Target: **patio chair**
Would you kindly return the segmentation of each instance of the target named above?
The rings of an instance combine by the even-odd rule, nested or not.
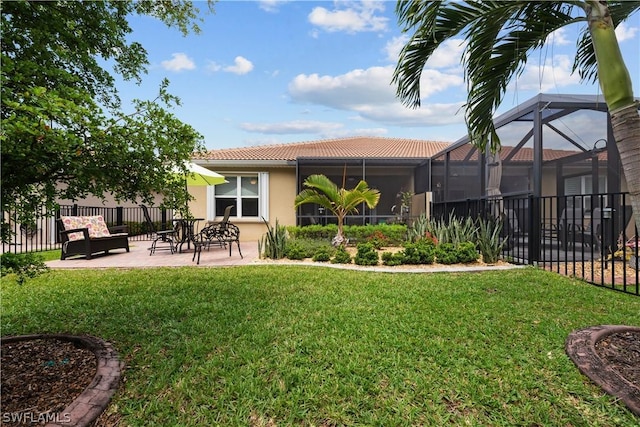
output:
[[[602,210],[596,207],[591,214],[591,223],[585,222],[585,214],[582,208],[574,208],[572,209],[563,209],[558,226],[558,238],[562,249],[566,251],[570,243],[574,247],[577,242],[595,249],[599,248],[602,232]]]
[[[243,258],[240,246],[240,230],[236,225],[228,222],[213,224],[202,229],[195,240],[195,247],[192,261],[197,259],[197,264],[199,264],[202,248],[206,246],[209,250],[211,243],[217,243],[226,248],[227,243],[229,246],[229,256],[232,256],[232,246],[235,241],[241,258]]]
[[[150,248],[150,255],[154,254],[156,250],[170,250],[172,254],[176,252],[178,240],[178,230],[176,227],[164,230],[157,230],[155,223],[152,220],[148,209],[146,205],[140,205],[144,215],[147,228],[147,234],[152,240],[152,244]],[[158,243],[168,244],[168,246],[158,246]]]

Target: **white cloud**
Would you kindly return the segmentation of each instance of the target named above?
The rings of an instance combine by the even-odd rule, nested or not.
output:
[[[224,71],[229,72],[240,75],[246,74],[253,70],[254,66],[252,62],[241,56],[237,56],[234,61],[234,66],[228,66],[223,68]]]
[[[161,62],[162,67],[167,70],[177,72],[185,70],[192,70],[196,68],[195,62],[184,53],[172,53],[172,60],[166,60]]]
[[[220,71],[222,68],[223,67],[215,62],[211,61],[210,61],[207,66],[207,70],[214,72]]]
[[[462,86],[464,82],[460,74],[448,74],[432,69],[424,69],[421,81],[422,106],[417,109],[407,108],[400,103],[395,94],[395,86],[391,84],[392,66],[386,67],[374,67],[364,70],[355,70],[339,76],[301,75],[296,76],[289,84],[289,94],[294,102],[313,104],[355,113],[358,119],[398,126],[434,126],[452,124],[462,124],[464,119],[461,111],[462,101],[448,103],[430,104],[427,100],[430,96],[448,89]]]
[[[260,0],[258,1],[259,5],[259,8],[267,12],[274,13],[272,12],[277,12],[280,6],[288,2],[290,0]]]
[[[517,82],[517,89],[522,90],[528,90],[540,92],[549,92],[562,87],[579,84],[580,80],[577,73],[571,74],[572,68],[573,60],[565,55],[558,55],[546,61],[543,65],[532,63],[528,63],[524,71],[516,83],[512,81],[510,86],[515,87]]]
[[[335,2],[333,11],[322,7],[315,7],[308,17],[310,23],[329,32],[344,32],[352,34],[360,32],[371,31],[375,32],[380,31],[385,31],[388,27],[389,18],[376,15],[376,13],[384,10],[384,6],[383,2],[367,1],[358,2],[352,1],[345,2]]]
[[[638,31],[638,27],[629,27],[625,22],[621,22],[618,26],[615,31],[616,32],[616,36],[619,42],[628,40],[633,39]]]
[[[248,73],[252,71],[254,67],[252,62],[241,56],[237,56],[234,61],[234,65],[227,66],[223,66],[211,60],[207,66],[207,70],[214,72],[223,71],[233,73],[239,75],[243,75]],[[278,71],[274,71],[272,76],[276,76],[278,73]]]
[[[413,109],[405,107],[399,103],[383,106],[375,106],[365,111],[359,112],[363,117],[369,120],[389,125],[398,126],[420,127],[450,125],[451,124],[464,124],[464,111],[462,110],[463,102],[455,103],[442,103],[434,104],[422,103],[420,108]]]
[[[372,67],[365,70],[354,70],[340,76],[321,76],[317,74],[306,75],[302,74],[298,75],[289,83],[289,94],[294,102],[318,104],[341,110],[362,111],[371,105],[390,104],[398,102],[396,97],[395,86],[391,84],[393,66],[385,67]],[[426,98],[433,94],[446,90],[448,88],[463,85],[463,80],[460,75],[443,73],[436,70],[427,69],[422,72],[421,87],[421,97]]]
[[[550,34],[547,38],[546,43],[551,43],[557,46],[563,46],[570,45],[575,43],[575,41],[567,37],[567,29],[563,27],[556,30]]]
[[[325,133],[330,131],[334,131],[343,127],[343,125],[339,123],[335,123],[315,121],[295,120],[293,121],[274,123],[251,123],[247,122],[240,124],[240,128],[248,132],[251,132],[267,134],[292,134],[315,133]]]
[[[463,39],[448,39],[441,44],[432,55],[426,64],[426,68],[441,68],[456,67],[460,66],[466,43]],[[403,35],[391,39],[386,45],[384,49],[388,60],[395,64],[397,63],[402,49],[409,40],[409,36]]]

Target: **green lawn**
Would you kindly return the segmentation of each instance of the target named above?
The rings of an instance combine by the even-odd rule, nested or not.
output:
[[[248,266],[213,269],[191,268],[89,271],[53,271],[19,286],[6,279],[2,283],[2,335],[55,332],[96,335],[113,343],[126,363],[125,379],[108,410],[122,418],[123,425],[154,426],[250,425],[307,426],[359,425],[386,426],[424,425],[521,426],[637,426],[639,419],[582,375],[564,352],[565,339],[572,330],[600,324],[640,325],[640,298],[602,289],[551,273],[530,269],[476,273],[395,274],[288,266]]]

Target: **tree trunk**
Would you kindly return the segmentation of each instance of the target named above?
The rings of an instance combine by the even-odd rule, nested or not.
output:
[[[626,180],[635,219],[636,226],[640,229],[640,117],[638,113],[638,106],[633,95],[632,82],[616,37],[614,24],[611,17],[607,2],[603,0],[587,0],[586,13],[598,69],[598,79],[611,116],[614,137],[620,156],[624,174]]]
[[[636,226],[640,231],[640,117],[636,103],[611,113],[611,120],[613,131],[620,157],[624,174],[627,183],[627,187],[630,197]]]

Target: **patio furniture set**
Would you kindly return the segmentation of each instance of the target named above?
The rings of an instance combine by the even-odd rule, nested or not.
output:
[[[158,230],[146,206],[140,205],[144,216],[148,234],[152,242],[149,251],[151,255],[160,250],[168,250],[171,254],[183,252],[183,246],[187,244],[187,252],[193,243],[193,260],[200,264],[200,256],[203,248],[209,250],[212,245],[217,245],[222,248],[229,246],[229,256],[232,256],[232,244],[236,243],[240,256],[243,257],[240,247],[240,229],[229,221],[229,216],[234,205],[228,206],[225,210],[223,218],[220,222],[208,222],[204,228],[198,232],[195,231],[196,225],[203,218],[185,218],[173,219],[173,228]],[[103,252],[107,255],[111,249],[124,249],[129,252],[127,225],[111,227],[107,226],[102,215],[95,216],[64,216],[57,220],[62,244],[61,260],[78,255],[84,255],[87,260],[91,259],[94,254]]]

